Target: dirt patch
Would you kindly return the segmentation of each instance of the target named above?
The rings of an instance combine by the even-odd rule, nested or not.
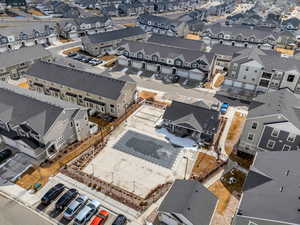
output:
[[[29,89],[29,86],[27,82],[24,82],[17,85],[22,88]]]
[[[139,97],[145,99],[150,100],[154,100],[154,99],[157,94],[158,93],[147,91],[143,91],[139,92]]]
[[[89,121],[90,121],[97,124],[99,127],[99,128],[107,126],[109,123],[109,122],[102,119],[98,117],[92,116],[93,117],[89,117]]]
[[[71,53],[79,52],[81,49],[80,47],[74,47],[76,48],[71,48],[64,51],[63,50],[63,54],[67,55]]]
[[[241,193],[242,191],[243,186],[246,178],[246,174],[242,172],[241,171],[236,169],[232,169],[231,171],[223,175],[222,182],[224,186],[228,189],[230,193]],[[229,181],[232,177],[233,178],[237,181],[230,184]]]
[[[252,158],[248,159],[242,158],[236,155],[234,151],[234,147],[238,142],[243,131],[244,126],[246,121],[246,116],[238,112],[236,112],[233,119],[231,126],[229,130],[225,145],[225,150],[227,154],[231,160],[236,162],[241,166],[247,169],[249,169],[249,168],[252,163]]]
[[[194,40],[201,40],[199,36],[200,35],[191,34],[187,34],[185,37],[185,39]]]
[[[217,76],[216,80],[214,80],[214,84],[212,85],[216,88],[219,88],[223,83],[225,79],[224,75],[220,74],[215,75]]]
[[[29,9],[27,12],[33,15],[38,16],[45,16],[42,12],[36,9]]]
[[[198,157],[194,165],[194,167],[192,171],[192,177],[199,179],[203,179],[205,177],[213,171],[217,169],[221,164],[221,162],[218,162],[215,157],[208,155],[204,153],[200,153],[199,152]]]
[[[229,202],[231,197],[231,193],[230,192],[224,185],[221,181],[218,181],[216,182],[208,188],[212,193],[216,195],[216,196],[219,200],[216,211],[217,213],[222,215],[227,207],[227,206]]]
[[[74,41],[71,39],[59,38],[59,41],[62,43],[68,43]]]
[[[101,56],[97,58],[100,59],[104,61],[108,61],[112,60],[117,59],[117,56],[113,55],[103,55],[105,56]]]

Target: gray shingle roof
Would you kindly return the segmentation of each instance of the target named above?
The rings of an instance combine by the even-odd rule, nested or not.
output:
[[[125,48],[126,48],[130,50],[130,52],[137,52],[143,50],[146,54],[150,56],[154,54],[159,53],[162,58],[169,58],[174,59],[178,57],[183,56],[186,61],[188,62],[192,62],[196,60],[201,58],[209,64],[211,63],[214,55],[211,53],[201,52],[196,50],[184,49],[173,47],[161,45],[159,45],[155,43],[149,43],[133,41],[124,41],[120,44]]]
[[[173,101],[171,105],[166,110],[162,118],[171,121],[176,124],[183,126],[190,127],[195,130],[201,131],[208,131],[214,133],[216,132],[218,127],[219,121],[218,116],[219,118],[219,112],[205,107],[206,108],[196,105],[188,104],[176,101]]]
[[[255,37],[261,40],[262,40],[269,36],[273,36],[276,38],[278,37],[278,33],[274,32],[274,29],[262,28],[254,28],[252,29],[248,26],[238,25],[228,26],[224,26],[218,23],[210,25],[207,25],[205,28],[204,26],[204,30],[210,30],[213,32],[211,33],[217,34],[223,32],[224,34],[228,34],[234,36],[238,36],[236,35],[241,34],[245,37],[249,37],[253,35],[255,35]]]
[[[252,118],[277,114],[282,115],[290,122],[299,129],[300,127],[300,99],[288,89],[284,88],[276,91],[270,91],[264,94],[257,96],[250,105],[248,116],[248,118]],[[283,122],[286,119],[282,118]]]
[[[91,93],[99,96],[104,97],[115,100],[119,98],[123,89],[127,82],[108,77],[104,75],[100,75],[78,70],[57,64],[38,61],[31,66],[27,73],[28,75],[59,84],[79,90]]]
[[[238,215],[247,217],[260,218],[268,220],[279,221],[287,223],[298,224],[300,223],[300,215],[298,211],[299,207],[299,198],[300,194],[299,183],[300,175],[299,177],[300,166],[299,161],[300,155],[300,151],[292,151],[288,152],[274,152],[270,153],[266,152],[258,152],[252,167],[248,175],[244,186],[244,190],[239,209]]]
[[[18,125],[25,122],[29,123],[31,128],[37,132],[42,135],[45,134],[52,125],[59,115],[61,113],[66,109],[77,109],[82,107],[54,98],[47,96],[31,91],[24,89],[2,82],[0,82],[0,120],[4,122],[10,122],[11,125]]]
[[[111,18],[107,17],[108,16],[91,16],[89,17],[82,17],[74,19],[75,23],[80,26],[82,24],[94,24],[98,22],[104,23]]]
[[[183,39],[185,38],[167,36],[167,35],[152,34],[152,36],[147,40],[149,43],[153,43],[161,45],[174,47],[179,48],[187,49],[192,50],[200,50],[204,51],[207,45],[202,41],[193,40]]]
[[[144,30],[139,27],[128,27],[124,29],[117,30],[101,33],[90,35],[83,37],[87,39],[92,43],[97,43],[106,42],[110,41],[123,39],[128,38],[134,36],[145,34]]]
[[[215,209],[217,202],[217,198],[212,193],[196,180],[176,180],[165,198],[161,204],[158,210],[164,212],[169,212],[181,214],[186,218],[194,225],[209,225]]]
[[[28,47],[24,47],[14,51],[7,51],[3,53],[0,53],[0,68],[5,68],[23,63],[33,60],[37,60],[42,58],[45,57],[51,56],[51,53],[43,48],[44,47],[37,45],[39,46]]]

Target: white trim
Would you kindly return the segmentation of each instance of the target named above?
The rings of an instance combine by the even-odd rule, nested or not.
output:
[[[290,151],[291,150],[291,146],[289,145],[284,144],[283,149],[282,147],[282,151],[284,151],[284,148],[287,147],[288,147],[288,150],[285,151]]]
[[[273,140],[268,140],[266,147],[268,149],[274,149],[276,142]],[[275,143],[271,146],[273,147],[269,147],[269,143]]]

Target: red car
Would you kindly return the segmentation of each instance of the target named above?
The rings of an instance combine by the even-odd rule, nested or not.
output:
[[[103,225],[109,216],[109,212],[108,212],[105,210],[100,210],[98,214],[97,214],[93,220],[90,225]]]

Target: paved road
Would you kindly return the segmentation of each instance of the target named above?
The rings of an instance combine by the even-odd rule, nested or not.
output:
[[[0,224],[3,225],[22,225],[20,224],[29,225],[50,225],[53,223],[51,223],[34,212],[19,204],[13,200],[8,199],[2,195],[0,193]]]

